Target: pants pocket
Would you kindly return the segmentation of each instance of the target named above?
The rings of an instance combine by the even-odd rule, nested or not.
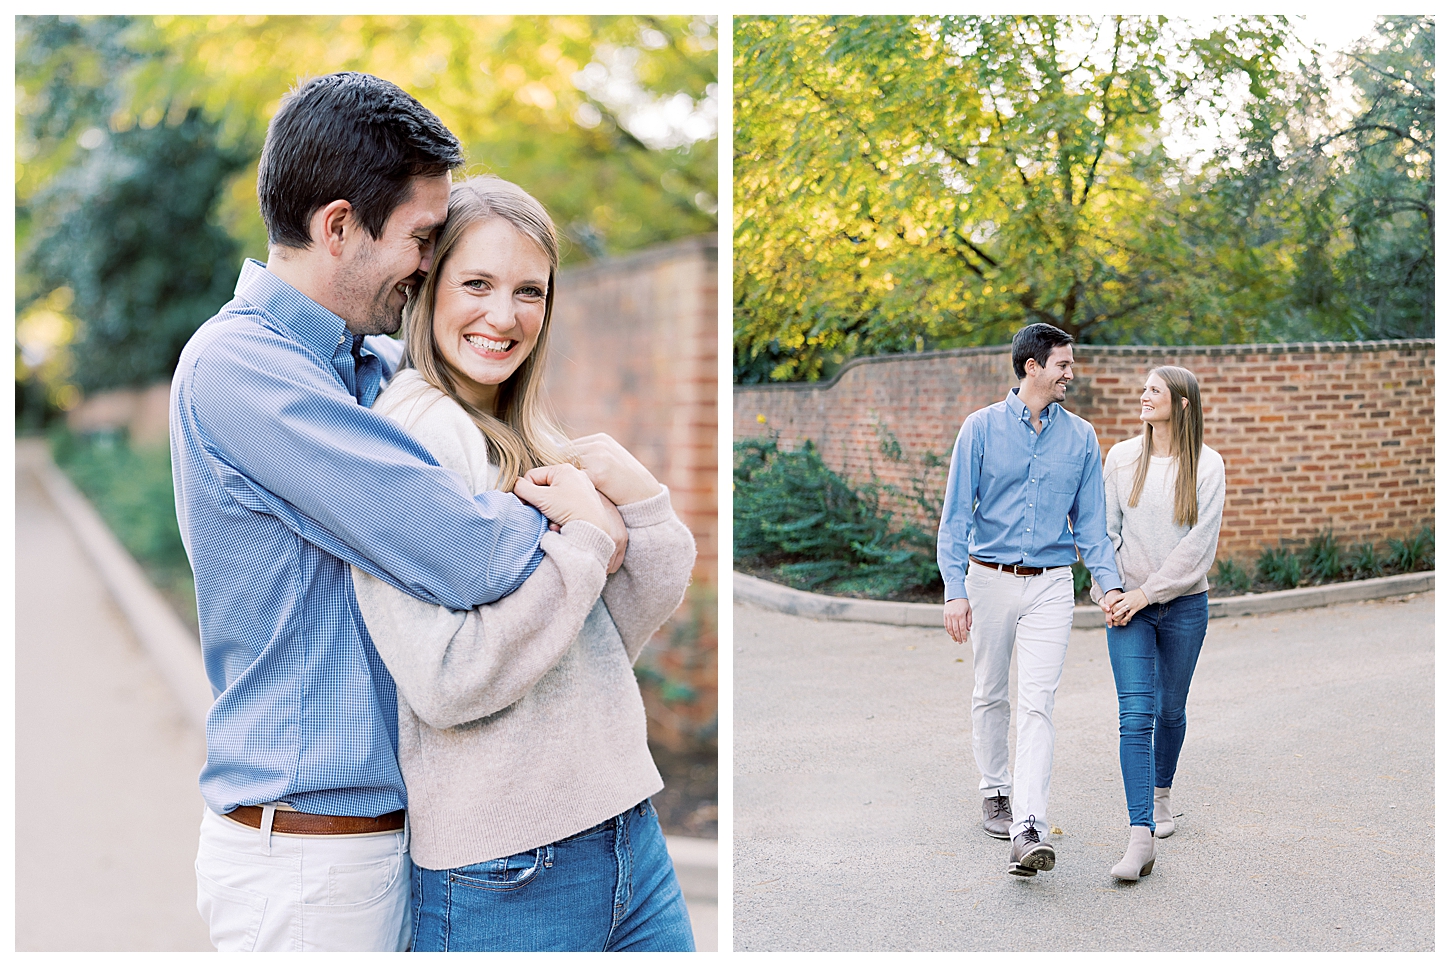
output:
[[[208,924],[211,942],[218,951],[254,951],[258,936],[267,903],[267,897],[250,891],[228,886],[210,878],[197,867],[198,910],[204,921]]]
[[[534,879],[546,863],[546,854],[550,847],[541,847],[514,855],[454,869],[449,872],[449,882],[482,890],[505,891],[522,888]]]
[[[328,881],[327,903],[331,905],[342,905],[367,902],[380,898],[392,888],[401,871],[402,864],[400,855],[383,860],[364,863],[329,866]]]

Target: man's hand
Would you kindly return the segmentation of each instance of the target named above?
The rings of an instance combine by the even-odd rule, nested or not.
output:
[[[607,497],[617,505],[624,505],[647,499],[661,493],[662,486],[644,466],[620,444],[607,434],[596,433],[572,441],[582,467],[601,494]]]
[[[1123,592],[1117,588],[1112,590],[1105,592],[1099,602],[1100,607],[1104,613],[1106,625],[1111,628],[1116,625],[1113,615],[1113,606],[1121,599]]]
[[[1112,608],[1112,622],[1114,626],[1122,626],[1128,624],[1136,613],[1149,604],[1146,594],[1139,587],[1119,596]]]
[[[972,613],[969,600],[965,598],[959,598],[947,602],[944,608],[944,625],[947,632],[956,643],[967,642],[972,622]]]

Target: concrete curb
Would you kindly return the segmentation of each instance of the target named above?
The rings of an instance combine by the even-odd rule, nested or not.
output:
[[[190,722],[203,731],[213,698],[204,667],[199,643],[165,600],[160,596],[133,557],[126,551],[86,499],[53,463],[43,441],[17,441],[17,457],[22,455],[47,494],[72,529],[137,638],[175,694]]]
[[[834,597],[804,592],[734,571],[734,598],[788,614],[825,619],[899,625],[942,627],[942,605],[889,602]],[[1294,610],[1429,591],[1434,590],[1434,571],[1427,571],[1379,578],[1288,590],[1209,599],[1209,618],[1215,618]],[[1073,628],[1104,627],[1102,611],[1091,604],[1074,608]]]

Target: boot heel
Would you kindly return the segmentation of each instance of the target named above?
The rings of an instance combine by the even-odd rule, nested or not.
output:
[[[1152,871],[1155,860],[1151,860],[1141,868],[1140,876],[1148,876]]]

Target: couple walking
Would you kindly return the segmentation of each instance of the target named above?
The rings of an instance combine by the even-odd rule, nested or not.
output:
[[[171,385],[171,438],[178,518],[195,576],[202,651],[215,699],[206,722],[207,759],[199,781],[206,804],[196,865],[199,909],[219,950],[693,950],[689,918],[650,798],[663,786],[646,743],[645,713],[631,667],[648,638],[680,603],[696,556],[692,535],[673,515],[668,491],[620,445],[602,433],[570,441],[549,417],[540,397],[559,253],[555,230],[543,206],[517,186],[489,177],[450,181],[463,160],[457,139],[425,108],[391,82],[348,72],[312,79],[286,97],[267,131],[257,185],[270,243],[267,263],[246,262],[232,301],[193,335]]]
[[[946,589],[945,628],[955,641],[972,643],[974,671],[972,707],[973,750],[982,779],[983,827],[990,836],[1011,840],[1008,873],[1026,877],[1055,868],[1055,850],[1044,840],[1054,741],[1052,713],[1072,625],[1075,587],[1070,566],[1080,557],[1093,577],[1093,597],[1103,608],[1120,712],[1120,761],[1131,829],[1126,854],[1110,873],[1133,881],[1152,872],[1158,839],[1174,832],[1170,793],[1186,728],[1185,703],[1207,624],[1207,573],[1214,560],[1224,500],[1224,465],[1218,453],[1203,444],[1203,413],[1197,380],[1189,370],[1165,365],[1149,372],[1140,398],[1143,433],[1112,446],[1103,465],[1094,428],[1061,406],[1073,374],[1072,336],[1041,322],[1018,331],[1011,346],[1015,374],[1021,382],[1000,402],[970,414],[957,437],[950,465],[937,556]],[[1008,763],[1009,670],[1014,644],[1018,653],[1018,718],[1015,769]]]

